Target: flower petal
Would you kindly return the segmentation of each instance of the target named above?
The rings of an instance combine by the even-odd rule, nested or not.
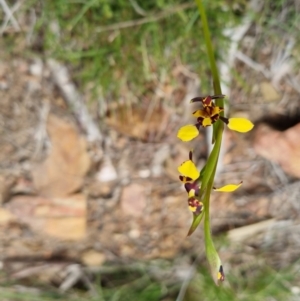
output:
[[[204,118],[202,122],[202,126],[205,127],[212,125],[212,121],[211,118]]]
[[[215,191],[224,192],[232,192],[236,190],[241,186],[243,182],[241,181],[240,183],[236,185],[237,184],[229,184],[219,188],[215,188],[214,186],[214,189]]]
[[[214,115],[218,114],[224,110],[223,108],[217,106],[213,108],[211,112],[211,116],[215,116]]]
[[[207,112],[204,110],[197,110],[191,114],[195,117],[202,117],[204,118],[208,116]]]
[[[200,176],[200,172],[198,171],[196,166],[195,165],[193,161],[189,160],[184,162],[178,167],[179,174],[180,173],[185,176],[191,178],[192,180],[196,180]]]
[[[194,125],[187,125],[180,128],[177,134],[177,137],[183,141],[189,141],[195,138],[199,135],[199,132],[196,126]]]
[[[194,214],[199,215],[203,210],[203,204],[202,202],[198,200],[193,197],[190,197],[188,200],[189,210],[193,212]]]
[[[190,178],[185,176],[179,176],[180,181],[184,183],[185,184],[186,183],[188,183],[194,180]]]
[[[247,132],[251,130],[254,126],[254,124],[249,120],[245,118],[230,118],[229,120],[228,127],[229,129],[240,132]]]

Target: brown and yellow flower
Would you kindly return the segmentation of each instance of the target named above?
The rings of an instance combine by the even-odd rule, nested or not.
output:
[[[247,132],[251,130],[254,126],[251,121],[245,118],[226,118],[220,114],[224,109],[214,104],[213,99],[224,98],[226,95],[217,95],[209,96],[211,95],[204,97],[197,97],[192,99],[191,102],[202,102],[203,109],[200,109],[193,112],[193,116],[197,118],[197,123],[184,126],[180,128],[178,132],[177,137],[183,141],[190,141],[198,136],[200,127],[205,127],[210,126],[220,119],[222,121],[227,125],[229,129],[240,132]]]
[[[188,195],[188,204],[189,208],[195,215],[199,215],[203,210],[204,206],[202,202],[199,200],[200,196],[199,194],[200,190],[200,172],[193,161],[192,156],[192,150],[189,153],[189,160],[183,162],[178,168],[179,173],[181,174],[179,177],[180,181],[183,183]],[[230,184],[217,188],[213,187],[214,191],[223,192],[232,192],[239,188],[242,184],[242,181],[238,184]]]

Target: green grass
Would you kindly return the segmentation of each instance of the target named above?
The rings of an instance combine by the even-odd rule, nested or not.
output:
[[[206,267],[200,267],[199,271],[189,284],[182,300],[183,301],[257,301],[271,300],[286,301],[292,300],[291,286],[299,284],[300,275],[299,271],[295,271],[295,267],[290,267],[278,272],[267,266],[261,267],[250,266],[241,273],[236,268],[231,271],[227,271],[227,278],[223,285],[216,287],[208,272]],[[32,301],[52,301],[56,300],[73,301],[147,301],[156,301],[160,300],[169,301],[176,300],[181,286],[183,282],[173,282],[166,278],[158,281],[147,272],[135,272],[117,269],[112,273],[101,276],[101,282],[99,274],[93,284],[95,292],[92,294],[84,289],[73,289],[69,292],[65,294],[58,293],[54,288],[48,288],[38,294],[28,293],[19,293],[12,287],[2,287],[0,291],[0,300],[17,301],[29,300]],[[170,272],[172,265],[169,265],[163,272]],[[147,264],[151,266],[151,262]]]
[[[27,10],[34,9],[37,17],[31,50],[42,53],[46,57],[54,57],[67,63],[71,68],[73,77],[81,88],[91,90],[95,99],[99,97],[99,90],[109,99],[120,97],[124,88],[131,90],[135,95],[140,96],[152,90],[154,86],[163,74],[167,74],[168,79],[172,81],[171,72],[177,62],[188,65],[190,69],[200,75],[204,91],[210,89],[209,69],[206,52],[201,33],[201,26],[198,12],[193,0],[151,0],[147,1],[137,0],[64,0],[40,1],[33,0],[26,2]],[[223,36],[222,31],[225,25],[230,26],[238,22],[239,16],[232,10],[232,6],[223,0],[210,1],[207,10],[212,34],[216,48],[219,52],[226,47],[226,40]],[[113,30],[106,30],[107,26],[120,25],[127,21],[140,21],[145,19],[149,21],[144,24]],[[160,16],[156,21],[150,18]]]

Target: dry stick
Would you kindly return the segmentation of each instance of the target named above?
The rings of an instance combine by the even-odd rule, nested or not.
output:
[[[35,9],[30,9],[30,22],[29,29],[26,35],[26,39],[27,45],[31,46],[31,42],[34,31],[35,26],[37,21],[37,17],[36,14]]]
[[[90,115],[85,105],[82,97],[71,80],[68,72],[67,68],[58,62],[52,59],[47,60],[47,64],[50,70],[55,83],[59,88],[62,92],[65,99],[71,109],[82,127],[86,131],[88,141],[93,142],[97,142],[101,143],[103,138],[101,133],[98,127],[93,120]]]
[[[141,25],[146,23],[155,22],[166,17],[170,15],[189,8],[195,7],[195,3],[188,3],[180,5],[179,5],[170,9],[168,9],[156,14],[155,16],[151,16],[143,18],[144,19],[133,20],[122,22],[110,25],[96,28],[95,31],[99,33],[100,32],[123,29],[126,28]]]
[[[16,31],[20,31],[21,29],[16,19],[14,18],[13,13],[5,1],[6,0],[0,0],[0,4],[2,7],[7,19],[10,20]],[[3,33],[4,29],[5,28],[2,28],[1,33]],[[5,26],[7,25],[6,21],[4,21]]]
[[[261,72],[268,80],[271,76],[270,71],[265,67],[262,65],[256,62],[246,55],[240,51],[237,51],[235,55],[237,59],[238,59],[256,71]]]

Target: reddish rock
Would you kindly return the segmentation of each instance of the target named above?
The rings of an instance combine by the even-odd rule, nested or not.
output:
[[[33,178],[35,186],[39,194],[50,197],[65,196],[73,192],[80,190],[83,184],[85,174],[86,174],[90,167],[90,159],[87,150],[87,144],[84,138],[80,136],[74,125],[50,114],[47,125],[47,130],[50,136],[52,146],[50,154],[45,161],[37,166],[33,171]]]
[[[94,250],[88,250],[84,252],[81,257],[81,260],[85,265],[90,266],[100,266],[105,262],[106,258],[105,254],[98,252]]]
[[[5,225],[9,223],[11,221],[15,219],[15,218],[11,212],[5,209],[1,208],[0,209],[0,225]]]
[[[23,223],[28,224],[33,229],[61,239],[72,240],[80,239],[84,237],[86,230],[86,225],[87,203],[86,197],[82,194],[78,194],[62,198],[48,198],[33,196],[14,196],[6,206],[6,211],[10,213],[14,217]]]
[[[275,130],[264,124],[258,126],[255,131],[254,148],[256,153],[269,160],[275,163],[280,165],[283,170],[288,174],[294,177],[300,178],[300,123],[282,132]]]
[[[146,207],[146,202],[145,187],[139,184],[133,183],[124,188],[121,197],[121,207],[123,211],[126,215],[129,215],[137,217],[141,217],[143,214]]]

